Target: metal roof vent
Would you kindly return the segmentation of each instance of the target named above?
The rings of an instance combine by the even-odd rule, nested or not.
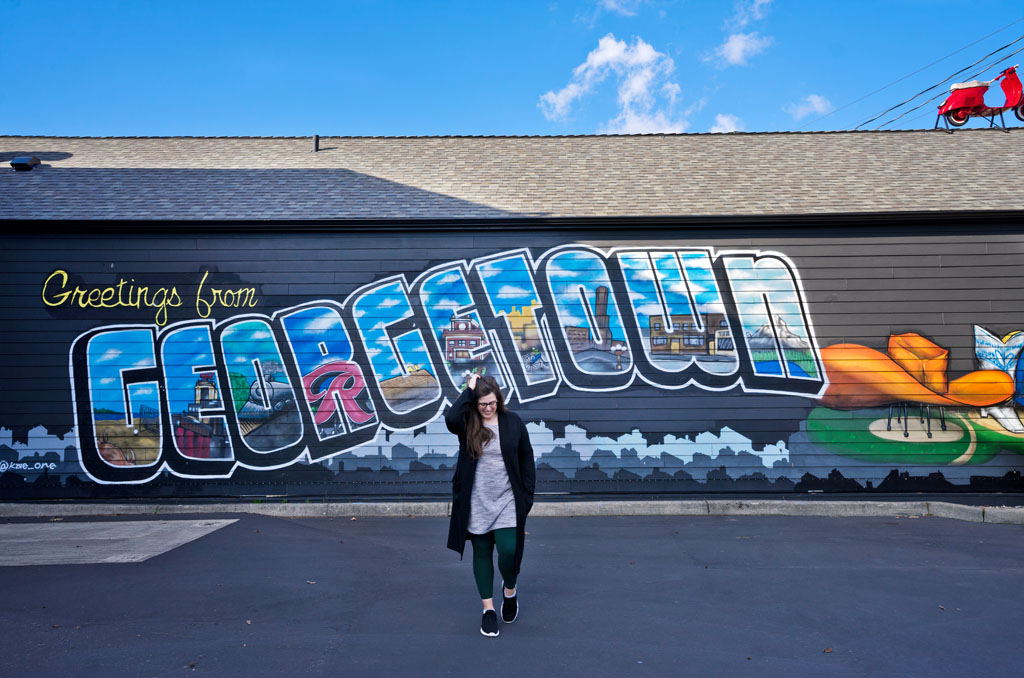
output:
[[[20,156],[12,159],[10,162],[12,168],[17,171],[31,171],[33,167],[40,164],[40,160],[36,157],[28,156]]]

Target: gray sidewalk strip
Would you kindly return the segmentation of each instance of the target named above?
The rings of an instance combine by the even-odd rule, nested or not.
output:
[[[826,517],[931,516],[973,522],[1024,524],[1024,507],[962,505],[948,502],[924,501],[895,502],[887,501],[834,501],[701,499],[697,500],[591,501],[541,502],[534,505],[531,516],[542,517],[625,516],[817,516]],[[359,502],[299,503],[262,501],[242,503],[149,504],[0,502],[0,518],[135,515],[232,514],[244,513],[287,518],[322,517],[440,517],[449,516],[450,502]]]

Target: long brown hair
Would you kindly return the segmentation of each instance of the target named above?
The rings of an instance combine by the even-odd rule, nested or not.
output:
[[[483,448],[495,435],[484,423],[475,402],[484,396],[493,393],[497,400],[497,415],[506,413],[503,396],[500,387],[495,379],[489,376],[483,376],[478,379],[474,390],[475,400],[473,406],[466,414],[466,437],[468,446],[473,459],[479,459],[482,453]]]

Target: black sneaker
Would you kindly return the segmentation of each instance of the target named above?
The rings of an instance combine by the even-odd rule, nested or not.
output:
[[[493,610],[486,610],[483,614],[481,625],[481,633],[486,636],[495,637],[499,635],[499,630],[497,616],[496,612]]]
[[[501,614],[502,620],[506,623],[510,623],[514,622],[518,614],[518,609],[517,594],[507,598],[504,593],[505,588],[502,582],[502,590],[503,600],[501,610]]]

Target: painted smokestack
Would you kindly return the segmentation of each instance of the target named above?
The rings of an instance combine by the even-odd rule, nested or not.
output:
[[[609,288],[600,285],[596,290],[596,308],[595,319],[600,336],[600,340],[596,344],[597,347],[605,350],[609,349],[611,345],[610,320],[608,313],[608,302]]]

